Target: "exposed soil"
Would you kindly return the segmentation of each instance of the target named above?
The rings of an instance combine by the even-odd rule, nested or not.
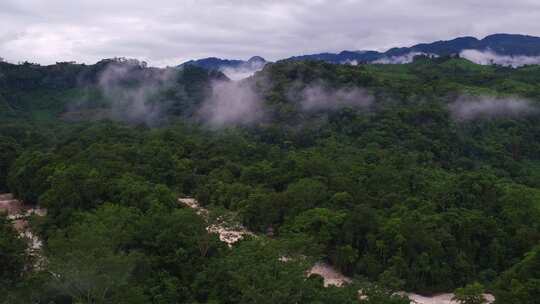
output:
[[[412,293],[404,293],[408,296],[412,303],[423,304],[458,304],[458,302],[452,300],[455,294],[450,293],[440,294],[428,297],[427,297]],[[492,294],[484,294],[484,297],[487,301],[487,303],[493,303],[495,299]]]
[[[206,228],[208,232],[218,234],[221,241],[226,243],[230,246],[237,242],[247,235],[255,235],[245,228],[245,227],[238,225],[234,227],[230,227],[224,222],[218,218],[216,223],[210,225]],[[179,198],[178,201],[183,204],[192,209],[196,210],[197,214],[202,215],[205,219],[209,219],[208,218],[209,211],[200,205],[195,199],[191,198]]]
[[[341,273],[335,269],[335,268],[328,264],[323,262],[319,262],[314,265],[308,272],[308,276],[315,274],[320,275],[324,280],[324,286],[326,287],[332,285],[340,287],[348,283],[352,282],[352,280]]]
[[[28,242],[30,252],[37,255],[42,245],[42,243],[40,239],[32,233],[28,223],[29,217],[33,215],[42,216],[46,216],[46,209],[34,206],[27,205],[20,201],[15,199],[13,195],[9,193],[0,194],[0,212],[6,213],[8,218],[12,221],[14,228],[18,231],[20,236],[26,239]]]

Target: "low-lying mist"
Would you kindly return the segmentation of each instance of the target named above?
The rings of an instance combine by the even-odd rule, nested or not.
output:
[[[261,97],[256,92],[251,81],[214,81],[211,85],[211,92],[208,98],[202,104],[197,114],[204,122],[212,127],[221,127],[227,125],[235,125],[237,124],[244,125],[259,121],[263,116],[262,106],[263,102]]]
[[[253,75],[258,71],[262,70],[262,67],[258,68],[245,67],[241,67],[235,68],[230,67],[226,68],[223,68],[219,70],[224,74],[230,79],[236,81],[244,79],[249,77]]]
[[[271,88],[272,84],[263,78],[256,79],[248,79],[241,81],[214,81],[211,85],[211,92],[206,100],[202,104],[197,114],[200,120],[212,127],[216,128],[233,125],[246,125],[260,122],[267,118],[266,115],[267,111],[262,87]],[[344,108],[366,109],[373,103],[374,98],[367,90],[357,87],[351,87],[333,88],[322,81],[316,81],[307,86],[298,84],[291,87],[286,94],[286,99],[297,106],[297,110],[301,112],[331,111]]]
[[[435,57],[437,56],[433,54],[429,54],[422,52],[411,52],[400,56],[396,56],[384,57],[373,61],[374,64],[403,64],[412,63],[413,61],[416,56],[424,56]]]
[[[321,81],[317,81],[302,89],[299,94],[294,92],[290,93],[291,99],[295,99],[300,103],[301,110],[306,111],[335,110],[348,107],[351,108],[367,108],[373,103],[374,97],[365,89],[357,87],[351,87],[333,88]]]
[[[141,66],[137,60],[107,63],[103,70],[98,72],[95,79],[89,84],[82,85],[87,89],[86,94],[68,106],[67,117],[82,110],[85,115],[91,115],[93,119],[109,119],[132,123],[143,123],[152,126],[165,117],[165,112],[172,102],[165,99],[159,94],[175,85],[178,70],[173,68],[160,69]]]
[[[529,65],[540,64],[540,57],[536,56],[522,56],[524,55],[514,56],[500,55],[490,50],[483,51],[473,50],[465,50],[460,53],[461,57],[469,60],[475,63],[485,65],[495,64],[505,66],[517,68],[522,66]]]
[[[224,74],[230,79],[236,81],[244,79],[249,77],[253,75],[257,72],[262,70],[266,64],[266,62],[261,60],[255,60],[251,59],[251,60],[239,66],[235,67],[224,67],[219,70]]]
[[[162,116],[168,104],[166,100],[157,102],[156,97],[159,92],[173,86],[176,73],[174,69],[157,70],[147,75],[133,76],[133,67],[122,65],[110,65],[101,74],[98,83],[101,90],[106,98],[111,101],[111,112],[112,118],[132,122],[143,122],[149,124],[153,123]]]
[[[513,118],[524,117],[530,115],[538,114],[538,107],[529,101],[524,99],[513,97],[493,97],[484,96],[480,97],[461,97],[448,106],[452,117],[458,121],[468,121],[480,119]]]

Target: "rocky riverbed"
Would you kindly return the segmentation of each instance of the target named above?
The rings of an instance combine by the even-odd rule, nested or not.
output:
[[[207,228],[207,232],[218,234],[221,241],[226,243],[230,246],[242,239],[245,236],[249,235],[253,236],[254,234],[241,225],[237,225],[231,226],[224,222],[223,218],[217,218],[215,222],[210,224]],[[191,198],[179,198],[178,201],[182,204],[186,206],[195,210],[200,215],[207,219],[208,219],[209,214],[208,210],[201,206],[195,199]]]
[[[450,293],[440,294],[427,297],[412,293],[405,293],[411,301],[411,303],[424,304],[458,304],[458,302],[452,300],[455,294]],[[495,298],[490,294],[484,294],[484,297],[488,304],[494,302]]]
[[[42,245],[41,240],[34,234],[33,234],[29,225],[29,220],[31,216],[42,216],[46,215],[46,209],[35,206],[28,205],[18,200],[10,193],[0,194],[0,212],[6,213],[8,218],[12,221],[14,228],[19,232],[20,236],[27,240],[31,254],[38,255]]]

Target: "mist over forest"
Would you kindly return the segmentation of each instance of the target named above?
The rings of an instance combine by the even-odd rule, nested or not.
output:
[[[539,304],[540,294],[540,38],[535,30],[540,6],[527,0],[473,4],[464,0],[441,3],[414,0],[398,2],[332,1],[129,1],[5,1],[0,2],[0,304],[449,304]]]
[[[489,294],[498,303],[533,303],[538,270],[540,202],[539,87],[540,68],[535,65],[516,68],[497,65],[479,65],[462,58],[418,56],[409,64],[333,64],[317,61],[285,61],[269,64],[249,78],[231,81],[223,72],[189,65],[175,68],[152,68],[139,61],[120,58],[103,60],[94,65],[63,63],[48,65],[0,63],[0,188],[33,214],[2,216],[2,301],[10,303],[291,303],[291,299],[298,303],[409,303],[404,291],[417,298],[440,293]],[[328,287],[328,271],[337,271],[341,287]],[[30,233],[39,246],[30,247],[18,234],[22,230]],[[223,242],[236,229],[244,229],[230,246]],[[192,198],[206,211],[177,201]]]

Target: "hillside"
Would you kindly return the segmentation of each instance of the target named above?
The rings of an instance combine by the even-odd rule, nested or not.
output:
[[[197,105],[203,100],[212,80],[223,80],[227,78],[221,73],[192,66],[181,68],[169,68],[163,69],[146,67],[144,62],[119,58],[103,60],[93,65],[69,63],[58,63],[54,65],[44,66],[28,63],[18,65],[7,63],[0,63],[0,107],[7,110],[0,112],[0,116],[11,117],[27,117],[49,119],[57,118],[62,115],[68,120],[109,119],[132,122],[151,123],[160,123],[160,118],[168,115],[191,116]]]

